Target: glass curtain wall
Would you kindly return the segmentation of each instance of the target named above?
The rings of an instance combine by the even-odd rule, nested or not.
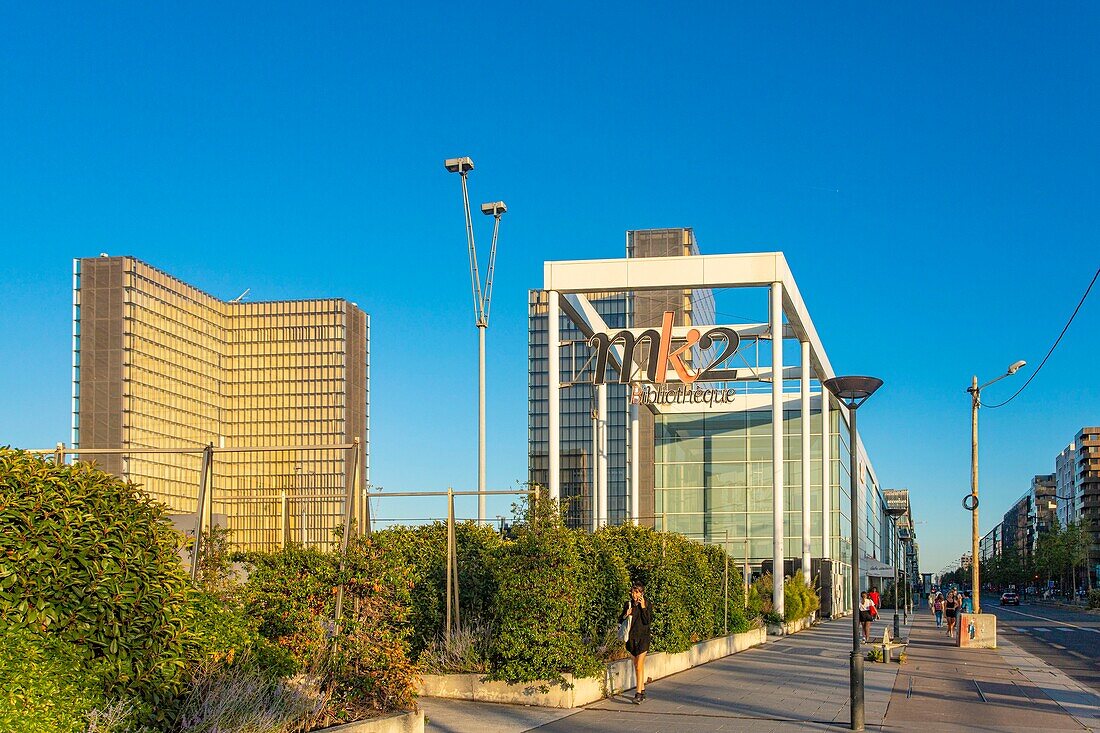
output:
[[[594,513],[592,483],[594,470],[593,415],[597,407],[596,391],[591,383],[593,366],[586,338],[567,316],[562,315],[560,320],[561,358],[561,498],[567,500],[566,523],[574,527],[590,527]],[[534,290],[529,293],[529,479],[532,485],[548,486],[549,420],[547,319],[548,309],[547,292]],[[627,466],[629,423],[628,386],[608,383],[608,518],[610,524],[622,524],[629,516],[629,499]],[[586,296],[611,330],[625,328],[627,324],[629,297],[623,293],[594,293]],[[618,372],[609,366],[607,373],[608,382],[618,379]]]

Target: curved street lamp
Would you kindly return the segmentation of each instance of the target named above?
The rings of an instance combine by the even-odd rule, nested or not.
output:
[[[852,544],[851,555],[852,598],[853,602],[852,617],[852,650],[850,660],[850,729],[856,731],[864,730],[864,693],[863,656],[860,646],[860,628],[858,611],[860,599],[859,564],[859,531],[858,519],[859,511],[858,444],[856,416],[859,407],[882,386],[883,380],[874,377],[864,376],[843,376],[825,380],[822,385],[850,410],[850,505]]]
[[[1015,374],[1028,363],[1023,360],[1019,360],[1010,365],[1004,374],[980,386],[976,374],[972,379],[972,385],[966,390],[972,396],[971,492],[964,501],[964,506],[972,512],[972,545],[971,578],[973,613],[977,614],[981,613],[980,604],[979,520],[978,507],[978,410],[981,405],[981,390],[1007,377]]]

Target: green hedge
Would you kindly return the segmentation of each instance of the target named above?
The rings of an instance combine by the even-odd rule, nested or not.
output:
[[[546,500],[515,526],[514,539],[503,541],[492,531],[469,524],[457,525],[462,622],[490,633],[490,678],[516,682],[559,679],[564,672],[582,676],[596,674],[602,663],[624,652],[614,634],[631,582],[643,582],[655,610],[653,651],[684,652],[695,642],[748,629],[753,625],[745,613],[740,568],[730,562],[727,589],[723,589],[727,558],[720,547],[698,544],[680,535],[629,525],[606,528],[594,533],[566,529],[558,511]],[[424,527],[388,529],[375,535],[375,542],[385,550],[387,561],[410,567],[412,609],[410,613],[414,657],[440,637],[444,625],[442,605],[445,598],[445,527],[438,524]]]
[[[397,564],[406,570],[413,585],[410,592],[411,653],[416,656],[438,638],[444,626],[445,616],[446,554],[446,523],[437,523],[415,527],[394,526],[374,533],[371,539],[391,564]],[[464,626],[483,625],[492,619],[490,604],[495,594],[494,577],[491,569],[492,555],[503,541],[493,528],[467,521],[455,524],[457,546],[461,619]]]

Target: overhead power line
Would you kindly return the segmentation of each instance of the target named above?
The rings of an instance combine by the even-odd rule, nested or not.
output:
[[[986,408],[993,409],[1005,406],[1013,400],[1026,389],[1039,373],[1057,347],[1083,305],[1096,281],[1100,275],[1100,268],[1098,268],[1076,307],[1063,329],[1037,368],[1019,389],[1011,396],[1003,402],[993,405],[982,405]]]

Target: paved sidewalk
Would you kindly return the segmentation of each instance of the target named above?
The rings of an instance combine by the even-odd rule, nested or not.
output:
[[[585,708],[571,711],[538,711],[550,718],[537,728],[542,733],[558,731],[612,731],[637,730],[687,733],[694,731],[749,731],[763,733],[770,731],[837,730],[847,726],[849,662],[851,627],[849,619],[825,623],[793,636],[770,639],[768,644],[647,684],[647,702],[635,707],[626,695],[597,702]],[[426,730],[444,733],[521,733],[540,724],[526,717],[538,709],[516,706],[424,699],[420,700],[430,720]],[[887,709],[899,665],[866,664],[866,718],[869,730],[880,728]]]
[[[851,619],[841,619],[822,624],[793,636],[769,639],[768,644],[647,684],[647,702],[635,707],[627,695],[600,701],[579,710],[562,710],[423,698],[420,702],[429,719],[427,729],[431,733],[518,733],[537,729],[540,733],[605,731],[619,733],[630,730],[676,733],[703,731],[737,732],[840,731],[848,729],[848,686]],[[917,611],[912,618],[907,663],[900,665],[865,662],[867,731],[926,731],[946,726],[965,731],[1100,731],[1100,697],[1004,639],[997,650],[966,650],[957,648],[944,632],[936,629],[928,613]],[[875,623],[873,633],[880,638],[893,613],[883,613],[883,620]]]
[[[1100,696],[1000,636],[995,650],[957,648],[944,629],[936,629],[930,613],[917,613],[911,626],[908,658],[898,676],[886,721],[886,730],[909,730],[925,726],[958,725],[969,731],[1100,731]]]

